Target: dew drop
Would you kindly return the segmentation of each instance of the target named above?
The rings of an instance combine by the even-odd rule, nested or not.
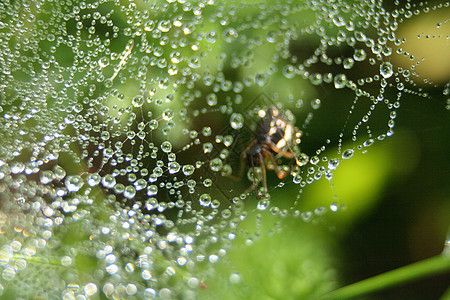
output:
[[[328,165],[328,169],[333,170],[334,170],[338,167],[339,163],[339,159],[330,159]]]
[[[302,180],[302,176],[300,174],[296,174],[298,175],[293,176],[293,181],[295,184],[299,184],[301,181]]]
[[[255,76],[255,82],[261,87],[262,87],[268,82],[269,78],[269,76],[265,73],[257,73]]]
[[[40,180],[42,184],[47,184],[53,181],[54,180],[54,176],[53,172],[49,170],[45,170],[45,171],[40,172]]]
[[[311,107],[316,110],[320,108],[321,104],[321,100],[317,98],[311,101]]]
[[[78,175],[70,175],[72,176],[67,176],[65,180],[65,185],[68,191],[71,192],[76,192],[80,190],[83,187],[84,183],[83,179]]]
[[[115,178],[110,174],[106,174],[102,179],[102,185],[107,188],[113,188],[115,186],[116,182]]]
[[[344,159],[349,159],[353,156],[354,152],[354,150],[352,149],[347,149],[343,152],[342,157]]]
[[[172,144],[168,141],[164,141],[161,145],[161,147],[162,151],[166,153],[170,153],[172,150]]]
[[[152,130],[156,130],[158,127],[158,121],[153,119],[153,121],[152,119],[149,123],[149,128]]]
[[[343,62],[343,67],[346,69],[350,69],[352,68],[354,64],[354,60],[351,58],[345,58]]]
[[[211,263],[215,263],[218,262],[219,258],[217,255],[213,254],[209,256],[209,260]]]
[[[211,187],[213,182],[212,181],[210,178],[206,178],[203,182],[203,186],[209,188],[207,187]]]
[[[393,67],[391,63],[389,62],[385,62],[380,65],[380,74],[385,78],[390,78],[393,74]]]
[[[204,143],[203,146],[203,152],[206,153],[211,153],[213,149],[213,147],[212,143],[208,142],[206,143]]]
[[[268,32],[266,37],[268,42],[271,43],[272,43],[276,42],[277,38],[277,33],[274,31],[270,31]]]
[[[370,139],[366,140],[363,144],[364,147],[368,147],[372,145],[374,143],[374,139]]]
[[[100,175],[96,173],[91,173],[93,174],[90,174],[86,177],[88,185],[92,187],[95,186],[96,186],[100,183],[101,179],[101,177]]]
[[[353,57],[355,61],[361,61],[365,60],[366,56],[367,56],[365,51],[362,49],[355,49],[355,51]]]
[[[334,78],[334,85],[336,89],[341,89],[345,87],[346,85],[347,80],[345,74],[337,74]]]
[[[285,77],[289,79],[294,77],[295,75],[295,67],[292,65],[289,64],[287,65],[283,68],[283,74]]]
[[[224,31],[223,35],[224,39],[227,43],[230,43],[237,39],[238,35],[237,31],[233,28],[228,28]]]
[[[322,74],[318,73],[315,73],[310,76],[310,80],[313,85],[318,85],[322,84],[323,80],[323,78]]]
[[[193,174],[195,170],[194,166],[190,165],[184,165],[182,169],[182,173],[183,171],[184,175],[189,176]]]
[[[329,207],[332,212],[334,212],[338,211],[339,207],[338,208],[337,202],[336,204],[335,202],[331,204],[330,207]]]
[[[173,111],[171,109],[167,109],[163,112],[162,116],[165,121],[168,121],[172,119],[173,117]]]
[[[202,130],[202,134],[206,137],[210,136],[212,132],[211,127],[204,127]]]
[[[206,96],[207,104],[210,106],[215,106],[217,103],[217,98],[216,94],[212,93]]]
[[[171,162],[168,164],[169,172],[170,174],[174,174],[178,172],[179,172],[179,171],[181,167],[179,163],[174,161],[175,162]]]
[[[263,200],[259,200],[257,205],[257,209],[261,211],[262,211],[266,210],[269,206],[270,205],[270,201],[265,199],[261,199]]]
[[[227,147],[230,147],[232,144],[234,140],[233,136],[229,135],[226,135],[223,140],[223,144]]]
[[[134,107],[141,107],[144,103],[144,98],[142,96],[138,95],[133,98],[132,103]]]
[[[229,278],[229,282],[232,284],[239,284],[241,281],[241,276],[237,273],[233,273],[231,274],[230,274]]]
[[[305,153],[301,153],[299,157],[297,158],[300,166],[302,166],[306,165],[309,161],[309,157]]]
[[[199,199],[200,206],[201,205],[205,207],[208,207],[211,203],[211,196],[208,194],[202,194]]]
[[[242,115],[243,114],[237,113],[233,113],[231,116],[230,120],[230,124],[233,129],[238,130],[242,128],[243,126],[244,119]]]
[[[71,266],[73,262],[73,259],[69,256],[63,256],[60,261],[61,265],[65,267]]]
[[[219,158],[215,158],[210,161],[210,167],[212,171],[217,172],[221,170],[223,166],[223,163],[221,159]]]
[[[2,272],[1,274],[2,278],[6,281],[10,281],[13,280],[16,274],[16,270],[14,268],[10,267],[6,267]]]
[[[85,285],[84,290],[87,296],[92,296],[96,294],[97,292],[97,288],[96,284],[92,283],[89,283]]]
[[[147,189],[147,195],[151,197],[152,196],[156,195],[158,192],[158,187],[155,185],[150,185]]]
[[[123,189],[123,194],[125,198],[129,199],[133,199],[134,198],[136,194],[136,190],[135,187],[131,186],[126,186],[124,190]]]

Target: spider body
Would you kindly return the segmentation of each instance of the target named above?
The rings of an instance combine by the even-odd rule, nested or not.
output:
[[[259,198],[267,193],[266,173],[266,169],[275,171],[279,179],[285,178],[290,172],[281,170],[277,162],[278,158],[283,157],[290,159],[296,158],[297,165],[299,163],[292,150],[295,146],[300,143],[300,131],[293,125],[286,121],[278,109],[272,106],[265,110],[258,111],[258,115],[260,119],[257,125],[254,138],[241,154],[242,161],[241,166],[241,174],[245,165],[251,168],[260,167],[262,175],[262,182],[264,190],[261,196],[257,194],[257,198]],[[258,186],[258,180],[254,180],[253,185],[245,192],[249,192]]]

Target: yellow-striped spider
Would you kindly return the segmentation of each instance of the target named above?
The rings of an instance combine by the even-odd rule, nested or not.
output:
[[[276,107],[272,106],[267,109],[262,109],[257,112],[260,119],[255,130],[255,137],[245,149],[241,152],[241,165],[239,175],[241,177],[246,165],[253,170],[253,177],[255,177],[255,168],[259,167],[261,171],[263,188],[263,193],[257,193],[257,200],[261,197],[268,193],[266,175],[266,169],[275,171],[279,179],[283,179],[290,174],[290,171],[282,170],[277,162],[279,158],[283,157],[296,160],[296,164],[300,166],[300,162],[294,154],[293,148],[300,143],[301,132],[298,129],[287,121]],[[260,180],[252,177],[253,183],[244,193],[248,193],[257,188]]]

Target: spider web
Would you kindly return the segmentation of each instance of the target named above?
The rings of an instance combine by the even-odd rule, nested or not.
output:
[[[389,12],[379,1],[294,3],[282,0],[274,4],[195,2],[100,1],[73,3],[69,1],[7,1],[0,4],[0,97],[1,101],[0,144],[1,292],[18,297],[66,297],[89,296],[153,298],[193,297],[208,276],[213,276],[215,263],[224,258],[236,238],[253,236],[264,229],[258,224],[253,233],[239,231],[239,225],[250,216],[277,211],[279,215],[310,220],[313,213],[301,211],[302,190],[323,178],[332,179],[334,170],[345,160],[394,134],[395,121],[404,94],[413,94],[424,99],[431,97],[416,84],[423,79],[415,72],[416,61],[401,69],[392,62],[392,56],[406,54],[401,48],[405,41],[395,33],[405,19],[437,9],[445,9],[448,4],[397,7]],[[298,158],[305,164],[280,181],[269,171],[269,196],[259,201],[243,193],[251,183],[246,176],[237,184],[224,175],[237,173],[241,153],[254,133],[254,108],[276,105],[303,134]],[[296,192],[283,204],[269,199],[272,192],[288,187]],[[317,209],[334,211],[334,207]]]

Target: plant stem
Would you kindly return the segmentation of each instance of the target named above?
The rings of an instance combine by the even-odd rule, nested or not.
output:
[[[342,287],[323,296],[322,299],[347,299],[361,296],[386,289],[393,286],[402,284],[429,276],[436,275],[441,273],[450,272],[450,256],[446,255],[439,255],[434,257],[411,264],[358,282]]]

